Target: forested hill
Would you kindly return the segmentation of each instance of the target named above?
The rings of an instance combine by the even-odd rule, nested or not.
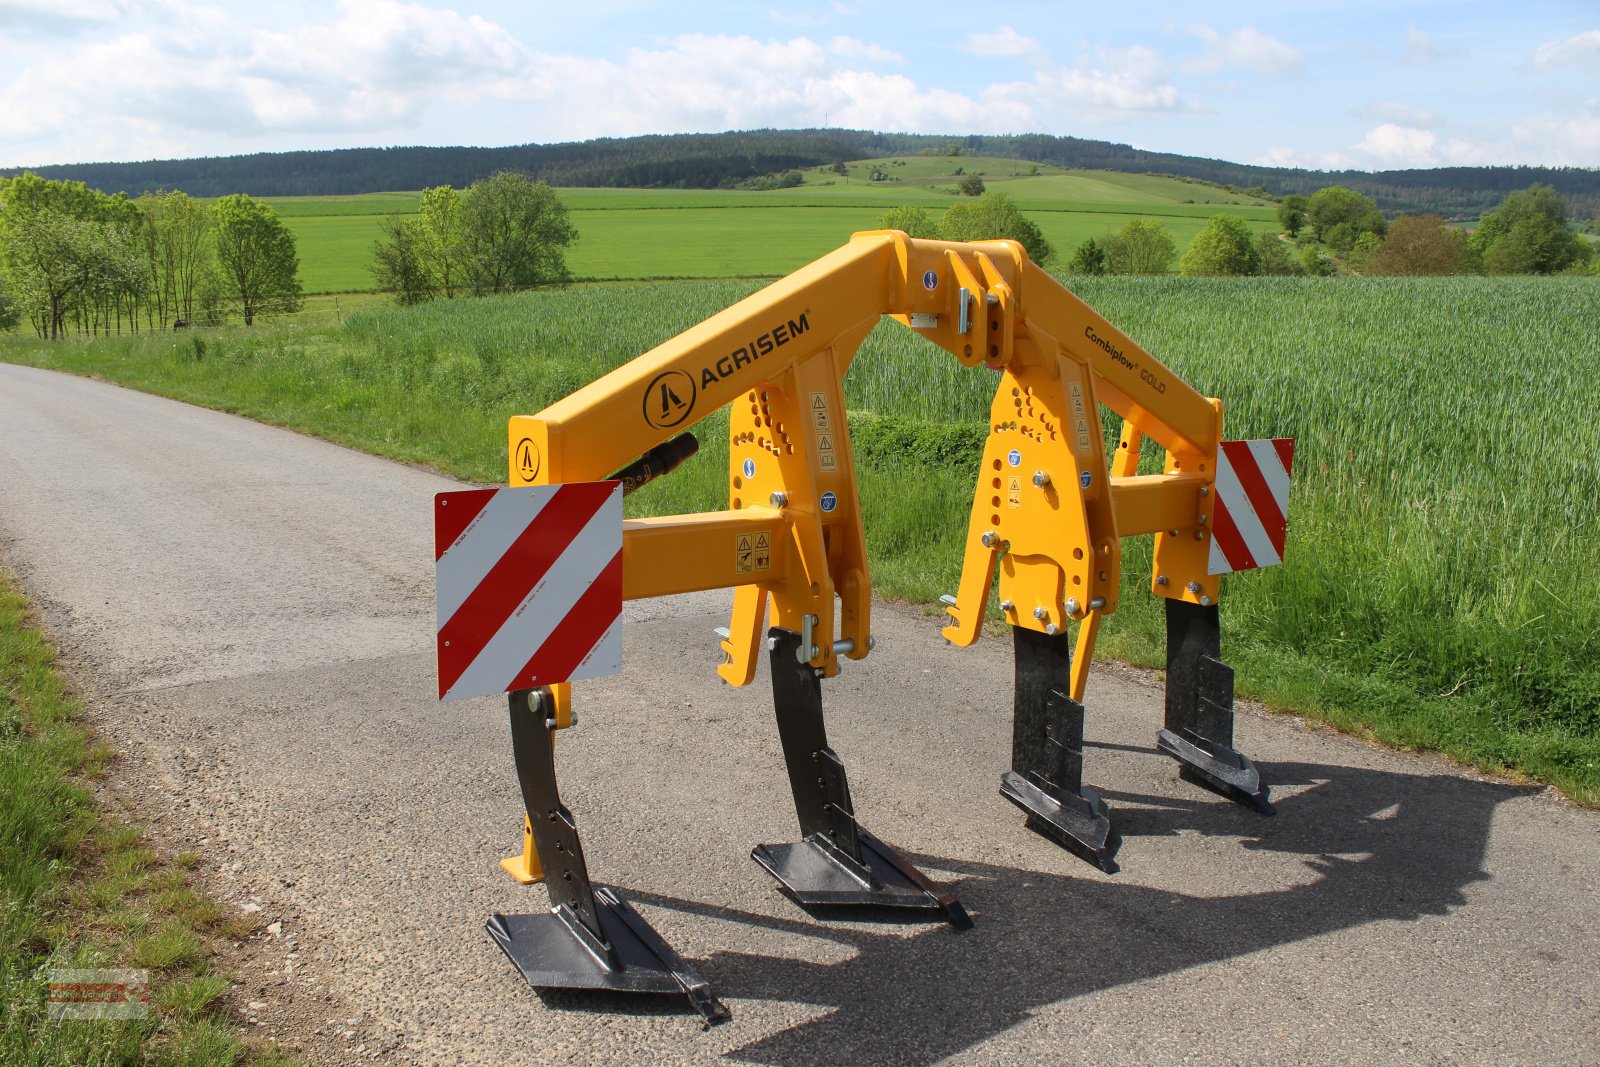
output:
[[[1307,193],[1330,184],[1345,185],[1373,197],[1389,212],[1435,211],[1450,217],[1472,218],[1494,207],[1509,192],[1541,181],[1566,197],[1576,217],[1600,216],[1600,170],[1580,168],[1462,167],[1374,172],[1323,172],[1261,167],[1138,149],[1108,142],[1038,134],[960,137],[823,129],[650,136],[496,148],[445,148],[415,147],[292,152],[181,160],[27,167],[46,178],[79,180],[104,191],[129,193],[175,188],[203,197],[242,191],[254,195],[331,195],[420,188],[445,184],[462,187],[499,169],[518,169],[557,186],[603,186],[712,188],[779,171],[883,156],[954,153],[1006,157],[1066,167],[1174,175],[1245,188],[1265,188],[1270,194]],[[21,173],[18,169],[0,170],[0,176]]]

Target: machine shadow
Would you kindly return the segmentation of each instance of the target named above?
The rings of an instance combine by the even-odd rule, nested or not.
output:
[[[1281,856],[1283,889],[1239,896],[1200,897],[1105,880],[1080,879],[927,856],[907,857],[928,869],[956,874],[952,887],[976,917],[977,928],[960,935],[939,924],[907,937],[903,926],[884,931],[830,928],[797,915],[792,923],[638,892],[629,894],[646,903],[830,938],[857,950],[850,960],[830,964],[721,951],[695,963],[715,987],[731,996],[805,1003],[829,1009],[819,1017],[733,1051],[739,1061],[797,1067],[823,1061],[907,1065],[931,1064],[1004,1032],[1036,1010],[1063,1000],[1359,925],[1446,914],[1466,903],[1464,888],[1487,877],[1481,865],[1497,805],[1528,790],[1445,775],[1416,775],[1332,766],[1281,763],[1270,766],[1271,780],[1289,794],[1274,818],[1265,818],[1196,791],[1192,801],[1142,797],[1143,808],[1116,806],[1113,813],[1126,837],[1196,832],[1230,837],[1241,847]]]

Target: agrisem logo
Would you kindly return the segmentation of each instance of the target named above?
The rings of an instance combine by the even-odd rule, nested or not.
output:
[[[651,426],[661,429],[669,429],[683,423],[693,409],[696,397],[696,385],[691,375],[681,370],[671,370],[657,375],[646,387],[643,400],[643,416]]]

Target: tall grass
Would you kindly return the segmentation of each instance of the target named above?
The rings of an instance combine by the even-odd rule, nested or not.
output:
[[[1489,768],[1518,768],[1593,801],[1600,796],[1600,609],[1589,591],[1600,560],[1600,422],[1600,286],[1587,279],[1073,279],[1076,291],[1203,393],[1224,398],[1227,437],[1293,436],[1298,440],[1286,563],[1225,581],[1225,655],[1239,667],[1242,688],[1396,744],[1439,747]],[[594,287],[354,315],[342,326],[46,346],[13,341],[9,358],[89,372],[301,428],[487,482],[504,477],[506,415],[534,411],[753,290],[753,282]],[[954,587],[975,462],[995,376],[961,367],[911,333],[888,322],[869,337],[846,380],[877,585],[886,593],[926,601]],[[1126,543],[1124,605],[1107,629],[1106,647],[1137,662],[1160,662],[1161,614],[1148,594],[1149,544]],[[724,506],[722,424],[701,424],[703,456],[629,501],[634,511],[688,511]]]

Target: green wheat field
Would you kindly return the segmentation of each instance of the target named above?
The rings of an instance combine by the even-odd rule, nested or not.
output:
[[[1293,436],[1297,443],[1286,563],[1224,582],[1224,656],[1238,668],[1241,692],[1397,746],[1439,749],[1483,768],[1548,781],[1584,803],[1600,803],[1600,608],[1592,591],[1600,560],[1600,331],[1600,286],[1585,278],[1306,279],[1071,278],[1067,284],[1202,392],[1225,399],[1227,437]],[[88,374],[280,424],[489,484],[504,479],[506,417],[540,408],[760,287],[757,281],[598,284],[403,309],[380,307],[279,326],[48,344],[16,336],[0,341],[5,359]],[[953,589],[993,373],[967,369],[891,322],[869,337],[845,382],[878,591],[922,603]],[[673,513],[725,507],[725,415],[700,424],[701,455],[628,500],[634,513]],[[1150,544],[1128,540],[1123,608],[1108,622],[1103,650],[1134,663],[1161,663],[1162,615],[1147,591]],[[728,224],[727,242],[744,262],[772,272],[812,254],[796,221],[781,250],[765,249],[744,223]],[[648,206],[662,193],[593,191],[636,206],[617,211],[677,219],[698,211],[747,218],[746,211],[695,207]],[[659,237],[635,235],[642,273],[684,273],[661,266],[674,257],[718,256],[703,247],[644,250]],[[843,202],[806,211],[873,214],[854,187],[792,192]]]

